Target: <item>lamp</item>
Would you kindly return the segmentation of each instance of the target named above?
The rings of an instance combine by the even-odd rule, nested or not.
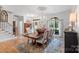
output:
[[[70,22],[69,27],[70,25],[72,32],[73,30],[73,29],[76,23],[76,13],[74,12],[70,14]]]

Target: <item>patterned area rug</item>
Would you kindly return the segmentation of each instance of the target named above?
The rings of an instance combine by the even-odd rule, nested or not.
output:
[[[45,49],[42,48],[44,47],[36,47],[36,46],[31,44],[23,43],[17,46],[18,51],[21,53],[63,53],[64,51],[64,41],[63,40],[58,38],[55,38],[51,40]]]
[[[36,45],[28,44],[23,43],[19,45],[18,44],[17,48],[20,54],[21,53],[42,53],[44,49],[39,47],[36,47]]]
[[[45,49],[44,52],[45,53],[63,53],[64,51],[64,41],[63,40],[58,38],[59,39],[55,38],[54,38]]]

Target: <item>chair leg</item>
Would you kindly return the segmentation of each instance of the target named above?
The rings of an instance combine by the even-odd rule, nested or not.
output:
[[[36,44],[36,40],[32,40],[32,43],[35,44]]]

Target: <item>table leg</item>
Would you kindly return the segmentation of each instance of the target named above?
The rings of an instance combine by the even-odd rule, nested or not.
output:
[[[34,40],[33,38],[32,43],[35,44],[36,42],[35,38]]]

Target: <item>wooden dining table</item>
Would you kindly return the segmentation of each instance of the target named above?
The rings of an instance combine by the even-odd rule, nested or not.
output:
[[[24,35],[24,36],[28,38],[28,43],[30,39],[31,41],[32,39],[32,43],[35,44],[37,39],[42,36],[40,35],[35,34],[37,33],[31,33]]]

